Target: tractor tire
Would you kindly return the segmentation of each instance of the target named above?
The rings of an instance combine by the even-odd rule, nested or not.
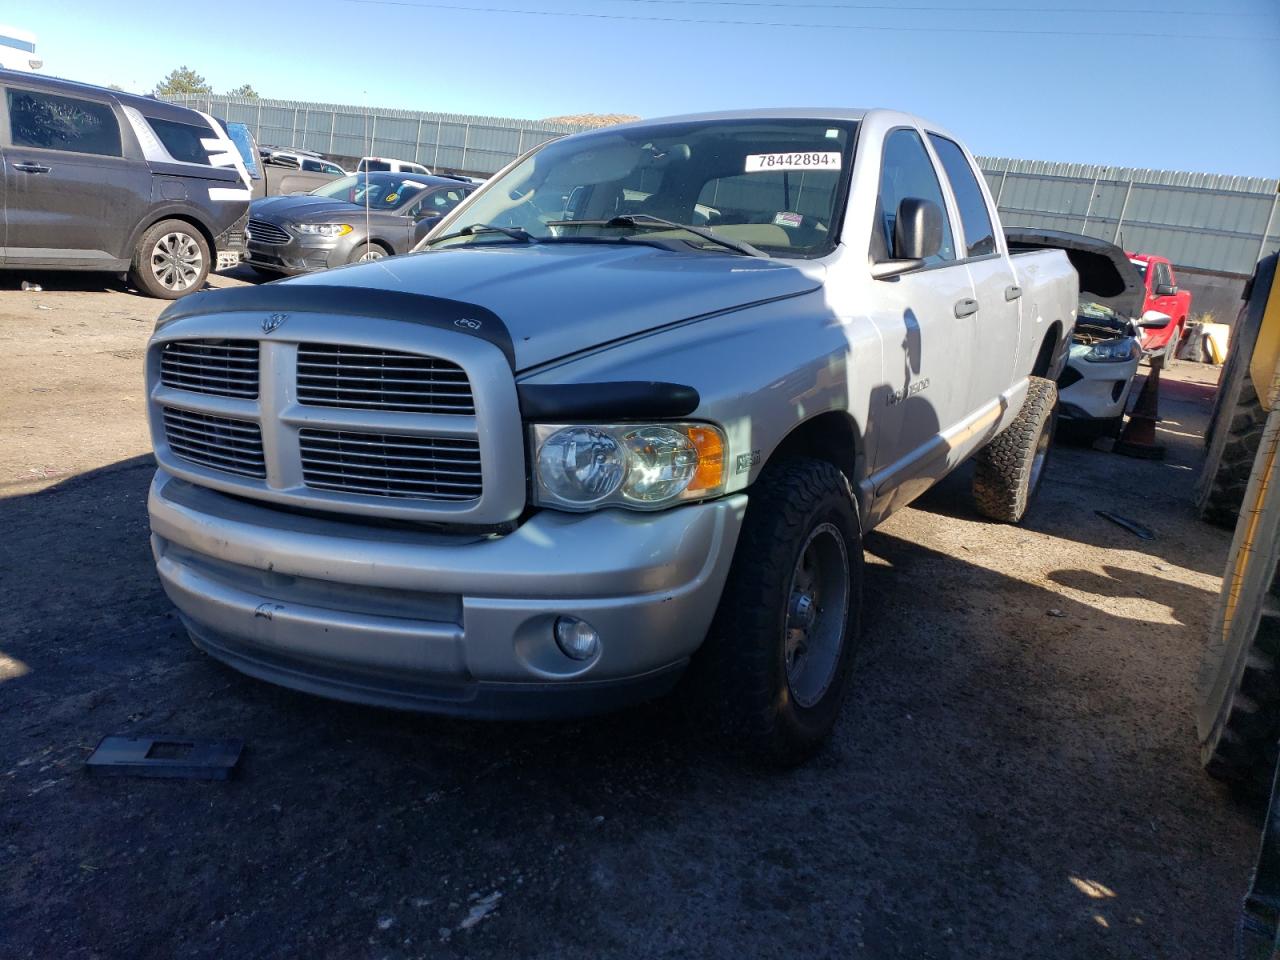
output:
[[[990,519],[1015,525],[1022,521],[1040,485],[1048,460],[1057,419],[1057,391],[1054,381],[1032,376],[1022,408],[1013,422],[988,443],[976,456],[973,483],[973,495],[978,511]]]
[[[1204,766],[1212,776],[1265,790],[1270,787],[1280,746],[1280,479],[1276,475],[1280,462],[1280,410],[1271,412],[1236,527],[1215,618],[1207,644],[1198,687],[1197,722]]]

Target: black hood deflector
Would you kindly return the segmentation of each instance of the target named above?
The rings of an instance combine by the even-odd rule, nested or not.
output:
[[[514,371],[515,359],[514,347],[507,327],[495,313],[480,305],[427,295],[369,287],[290,283],[286,281],[251,287],[211,289],[187,296],[165,308],[156,326],[190,316],[232,312],[262,312],[264,321],[271,313],[303,312],[354,316],[402,321],[459,332],[491,343],[501,349]]]

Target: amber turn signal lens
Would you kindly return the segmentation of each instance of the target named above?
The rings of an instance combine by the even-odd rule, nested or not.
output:
[[[698,451],[699,463],[692,480],[686,489],[690,491],[715,490],[722,486],[725,475],[724,452],[722,439],[718,431],[698,426],[689,426],[687,430],[687,435]]]

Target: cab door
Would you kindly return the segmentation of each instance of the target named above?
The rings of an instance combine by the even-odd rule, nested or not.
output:
[[[12,264],[116,267],[129,256],[128,238],[151,199],[151,176],[144,160],[125,157],[120,121],[109,97],[55,95],[39,88],[10,83],[3,89],[7,119],[3,131],[7,261]]]
[[[896,213],[903,198],[919,198],[935,203],[943,214],[943,237],[940,250],[916,270],[873,283],[871,318],[882,339],[886,383],[858,386],[872,391],[868,424],[874,432],[873,454],[875,496],[885,512],[921,493],[950,468],[946,436],[964,421],[969,407],[968,376],[973,364],[969,321],[956,315],[970,309],[974,299],[974,288],[964,263],[958,258],[954,229],[938,175],[918,130],[903,127],[889,132],[885,138],[876,214],[871,233],[871,260],[888,260],[892,251]]]
[[[950,188],[959,222],[957,244],[959,258],[963,259],[974,287],[975,311],[962,318],[974,361],[968,371],[968,412],[977,413],[988,409],[1010,389],[1019,358],[1022,291],[1019,286],[1009,257],[1001,251],[990,208],[972,165],[959,144],[938,134],[930,133],[928,138]]]

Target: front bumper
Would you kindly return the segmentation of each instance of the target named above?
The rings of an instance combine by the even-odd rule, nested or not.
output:
[[[1067,420],[1110,420],[1121,417],[1124,413],[1138,366],[1138,359],[1119,362],[1097,362],[1071,358],[1059,380],[1058,389],[1061,417]]]
[[[295,275],[318,271],[345,264],[349,261],[355,242],[350,235],[345,237],[297,236],[281,226],[291,237],[286,243],[266,243],[253,236],[251,231],[246,247],[245,261],[255,266],[284,274]]]
[[[287,512],[223,495],[158,471],[149,498],[153,550],[164,589],[177,607],[196,645],[241,671],[289,687],[353,702],[455,715],[511,718],[580,715],[614,709],[661,692],[673,684],[710,626],[726,578],[747,500],[742,494],[653,514],[612,510],[580,515],[543,511],[506,536],[446,534],[405,526],[387,527]],[[601,634],[600,651],[587,663],[570,660],[555,645],[552,626],[561,614],[584,618]]]

